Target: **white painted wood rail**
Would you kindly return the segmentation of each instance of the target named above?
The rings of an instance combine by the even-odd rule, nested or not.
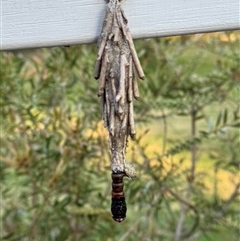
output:
[[[58,46],[65,45],[69,45],[95,42],[100,32],[105,11],[105,4],[104,0],[0,0],[0,28],[0,50],[6,50]],[[240,27],[240,9],[240,5],[239,0],[123,0],[122,4],[129,22],[130,29],[134,38],[142,38],[177,35],[239,29]]]

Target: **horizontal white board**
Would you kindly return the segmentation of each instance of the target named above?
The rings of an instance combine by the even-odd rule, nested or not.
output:
[[[105,10],[105,0],[0,0],[0,21],[1,19],[0,44],[1,50],[7,50],[46,47],[78,44],[95,42],[100,32]],[[239,0],[136,0],[123,0],[122,5],[129,22],[130,29],[134,38],[144,38],[187,34],[239,29]]]

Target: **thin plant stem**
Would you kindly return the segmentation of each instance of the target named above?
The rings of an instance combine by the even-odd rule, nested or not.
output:
[[[197,148],[195,143],[193,142],[191,150],[191,163],[190,174],[188,178],[188,186],[186,192],[185,200],[189,200],[191,195],[191,184],[194,180],[196,166],[197,156]],[[184,203],[181,203],[181,207],[180,216],[177,225],[174,238],[174,241],[178,241],[182,240],[182,236],[184,223],[186,216],[186,215],[188,208]],[[196,124],[197,118],[196,120],[197,112],[198,111],[195,104],[194,92],[193,94],[192,92],[192,101],[190,114],[191,122],[191,137],[193,141],[196,136],[196,128],[197,130]]]

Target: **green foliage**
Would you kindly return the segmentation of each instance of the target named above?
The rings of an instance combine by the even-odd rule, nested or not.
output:
[[[106,134],[102,127],[97,89],[97,84],[92,75],[97,49],[91,45],[78,47],[45,49],[10,53],[1,52],[1,150],[0,154],[1,168],[1,186],[3,198],[1,206],[1,239],[11,241],[46,241],[91,240],[95,241],[154,240],[216,240],[216,233],[221,233],[222,240],[236,241],[239,234],[237,198],[240,184],[234,179],[239,167],[239,92],[239,59],[236,42],[220,42],[221,34],[205,40],[192,36],[137,41],[137,50],[147,77],[144,82],[138,82],[141,93],[141,101],[135,102],[136,122],[152,128],[152,123],[162,126],[163,131],[158,134],[154,151],[150,153],[149,148],[153,144],[146,144],[150,134],[142,129],[128,149],[128,158],[133,161],[140,173],[139,177],[129,182],[125,179],[125,191],[128,207],[127,220],[120,224],[116,223],[110,218],[110,197],[111,183],[110,179],[108,145]],[[231,178],[233,173],[232,188],[226,197],[222,197],[219,191],[221,184],[218,175],[223,169]],[[177,125],[182,120],[180,124],[185,128],[179,137],[170,127]],[[212,170],[211,183],[214,189],[209,191],[207,184]],[[211,166],[208,170],[202,170],[197,167],[202,164]],[[235,33],[225,33],[230,38]],[[209,160],[204,160],[201,155],[207,156]]]

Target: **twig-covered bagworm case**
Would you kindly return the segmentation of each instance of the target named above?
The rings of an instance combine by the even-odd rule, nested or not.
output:
[[[140,79],[144,79],[144,74],[135,50],[132,38],[129,30],[127,26],[127,21],[120,4],[120,0],[110,0],[107,6],[106,13],[101,34],[99,38],[97,59],[95,67],[94,76],[98,81],[98,95],[101,100],[102,115],[105,127],[108,129],[110,146],[111,160],[111,167],[113,174],[122,173],[126,176],[132,177],[136,174],[134,170],[125,160],[125,154],[128,136],[133,138],[135,134],[135,128],[133,112],[133,98],[138,99],[139,95],[138,87],[136,79],[136,72]],[[122,220],[126,217],[117,212],[117,214],[113,214],[113,218],[117,221]],[[121,194],[113,197],[113,203],[116,198],[124,198],[123,191]],[[112,209],[119,211],[122,207],[116,207],[112,202]],[[116,183],[113,184],[116,191]]]

